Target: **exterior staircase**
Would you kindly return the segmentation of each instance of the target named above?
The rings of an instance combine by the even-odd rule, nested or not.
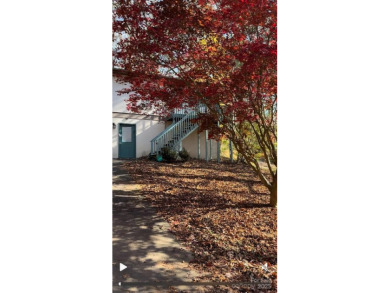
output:
[[[182,114],[173,118],[173,123],[161,133],[152,140],[151,141],[151,153],[152,155],[160,153],[162,148],[169,147],[177,150],[181,150],[181,143],[183,139],[184,139],[198,128],[197,124],[191,121],[196,118],[198,114],[198,110],[191,110],[190,112]]]

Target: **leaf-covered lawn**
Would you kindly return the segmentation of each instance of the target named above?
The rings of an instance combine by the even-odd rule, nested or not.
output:
[[[191,264],[197,269],[210,274],[209,280],[221,282],[252,281],[266,278],[273,281],[274,291],[259,290],[265,292],[276,292],[277,244],[277,212],[275,208],[268,207],[269,197],[269,192],[260,182],[248,166],[241,164],[208,162],[194,160],[183,163],[164,164],[146,160],[130,161],[128,167],[130,173],[136,182],[142,186],[142,191],[158,210],[161,215],[169,222],[172,232],[191,249],[195,256]],[[267,264],[268,272],[261,267]]]

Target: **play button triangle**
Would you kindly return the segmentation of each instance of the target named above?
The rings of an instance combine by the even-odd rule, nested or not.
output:
[[[127,266],[121,263],[120,264],[120,271],[122,271],[127,268]]]

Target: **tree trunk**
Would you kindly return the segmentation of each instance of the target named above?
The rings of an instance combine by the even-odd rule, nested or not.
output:
[[[274,182],[273,180],[271,188],[270,205],[272,207],[276,207],[277,205],[277,177],[275,177]]]

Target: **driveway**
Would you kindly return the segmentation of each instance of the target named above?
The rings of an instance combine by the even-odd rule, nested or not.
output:
[[[126,163],[131,165],[131,161],[113,160],[113,272],[114,292],[169,292],[169,285],[190,282],[199,275],[188,266],[192,256],[188,250],[175,240],[174,236],[169,231],[169,224],[164,221],[141,195],[140,186],[133,183],[130,176],[124,167]],[[175,286],[178,290],[186,292],[202,292],[202,288],[194,286]],[[120,272],[119,267],[120,262],[128,267]]]

